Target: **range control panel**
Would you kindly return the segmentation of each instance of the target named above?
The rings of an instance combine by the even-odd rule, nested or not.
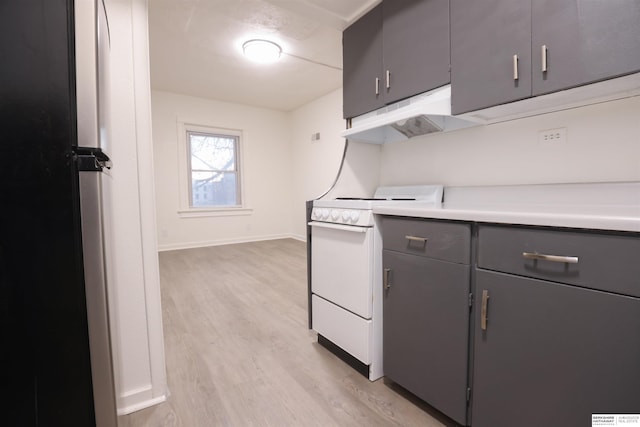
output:
[[[311,216],[312,220],[326,222],[362,226],[372,226],[374,222],[373,219],[373,214],[371,210],[361,209],[326,208],[314,207]]]

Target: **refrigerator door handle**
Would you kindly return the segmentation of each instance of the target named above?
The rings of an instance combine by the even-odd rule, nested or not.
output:
[[[101,150],[101,148],[95,147],[77,147],[74,151],[74,156],[76,159],[79,171],[100,172],[105,168],[107,169],[111,169],[112,164],[108,155]]]

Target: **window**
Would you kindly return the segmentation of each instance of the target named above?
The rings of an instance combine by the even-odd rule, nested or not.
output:
[[[242,205],[241,201],[240,180],[238,165],[238,158],[239,136],[233,135],[187,130],[187,139],[190,182],[190,207],[200,208],[213,207],[237,207]]]
[[[178,214],[183,218],[217,216],[251,215],[253,211],[247,204],[247,198],[242,177],[242,160],[243,134],[241,130],[226,129],[194,124],[189,121],[178,120],[177,125],[178,134],[179,200]]]

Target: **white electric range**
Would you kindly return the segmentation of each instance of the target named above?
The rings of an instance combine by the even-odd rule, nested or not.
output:
[[[419,204],[436,206],[442,202],[443,185],[421,185],[417,186],[393,186],[379,187],[372,198],[343,198],[314,200],[311,215],[311,294],[312,327],[318,334],[318,342],[333,351],[373,381],[383,376],[382,359],[382,239],[377,218],[373,215],[373,208],[380,205]]]

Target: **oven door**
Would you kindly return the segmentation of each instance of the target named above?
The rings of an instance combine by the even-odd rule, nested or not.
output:
[[[352,226],[318,222],[310,222],[312,229],[312,293],[366,319],[371,319],[372,313],[373,260],[373,251],[374,243],[373,228]]]

